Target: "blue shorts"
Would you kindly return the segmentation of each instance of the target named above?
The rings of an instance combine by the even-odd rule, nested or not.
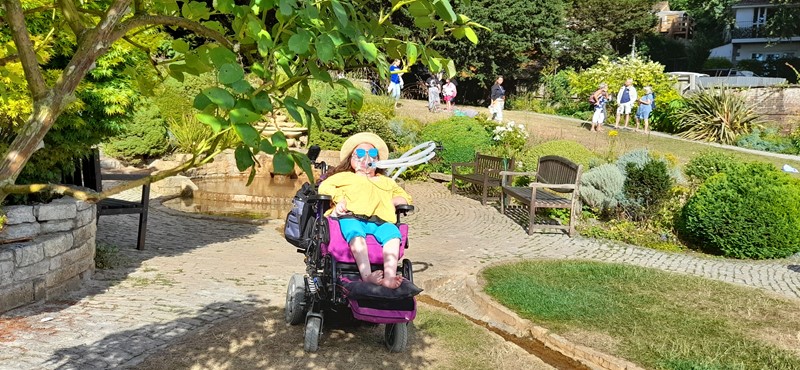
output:
[[[390,240],[395,238],[399,239],[401,238],[401,234],[397,226],[392,223],[384,223],[379,225],[373,222],[366,221],[355,218],[342,218],[338,221],[344,238],[349,244],[352,238],[357,237],[361,237],[366,238],[366,235],[373,235],[379,244],[383,245]]]

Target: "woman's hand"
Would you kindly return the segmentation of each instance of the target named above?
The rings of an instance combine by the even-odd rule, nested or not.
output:
[[[346,200],[341,200],[343,201],[338,202],[334,208],[334,210],[332,216],[339,216],[343,215],[347,213]]]

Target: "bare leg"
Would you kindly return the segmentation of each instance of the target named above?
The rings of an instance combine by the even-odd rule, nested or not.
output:
[[[649,129],[649,118],[645,118],[644,121],[644,130],[646,134],[649,134],[650,130]]]
[[[379,271],[372,272],[366,242],[363,237],[353,237],[350,242],[350,247],[360,273],[362,281],[378,285],[381,285],[383,278],[383,273]]]
[[[387,288],[394,289],[398,288],[402,282],[402,276],[397,276],[397,270],[399,255],[400,239],[395,238],[386,242],[383,247],[383,256],[384,268],[382,285]]]
[[[628,128],[630,118],[630,114],[626,114],[625,116],[624,127],[627,128]]]
[[[621,116],[619,112],[616,113],[615,128],[617,129],[619,128],[619,124]]]
[[[640,121],[638,117],[634,117],[636,126],[635,131],[638,132],[639,130],[640,125]]]

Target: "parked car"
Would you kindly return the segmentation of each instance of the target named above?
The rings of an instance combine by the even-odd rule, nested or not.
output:
[[[761,77],[751,71],[733,69],[731,68],[723,68],[719,69],[710,69],[704,70],[701,72],[708,75],[711,77]]]

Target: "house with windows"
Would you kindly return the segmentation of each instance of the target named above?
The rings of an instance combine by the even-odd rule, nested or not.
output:
[[[711,50],[710,57],[719,57],[731,60],[734,64],[743,60],[757,60],[763,62],[783,58],[791,58],[800,56],[800,34],[786,39],[769,38],[765,30],[767,21],[778,5],[773,4],[768,0],[742,0],[731,7],[736,18],[733,26],[726,35],[729,43]]]

